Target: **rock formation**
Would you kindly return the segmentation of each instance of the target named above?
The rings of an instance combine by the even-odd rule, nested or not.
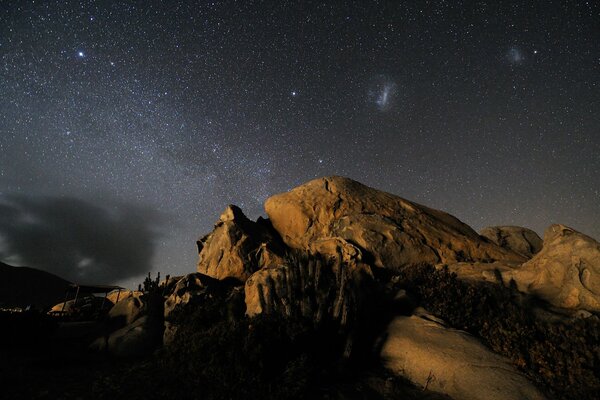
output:
[[[496,226],[484,228],[480,233],[480,235],[488,239],[499,246],[528,258],[532,258],[537,253],[541,250],[543,242],[541,238],[533,231],[526,228],[514,226]]]
[[[505,274],[505,279],[514,279],[521,291],[532,293],[546,300],[555,306],[564,308],[579,309],[600,312],[600,244],[592,238],[563,225],[552,225],[545,231],[543,249],[530,260],[517,269]]]
[[[114,356],[121,357],[138,357],[149,353],[157,346],[156,333],[148,328],[148,316],[142,316],[129,324],[113,332],[109,336],[97,338],[89,347],[96,351],[105,351]]]
[[[361,250],[366,261],[373,266],[395,269],[422,263],[453,263],[463,261],[479,261],[488,262],[499,260],[518,262],[526,261],[524,257],[483,239],[468,226],[449,214],[420,205],[390,194],[370,188],[352,180],[340,177],[330,177],[313,180],[288,192],[273,196],[266,201],[265,209],[272,224],[287,245],[292,248],[318,252],[323,249],[316,248],[322,241],[334,238],[348,242]]]
[[[153,351],[160,341],[170,351],[185,359],[184,354],[207,336],[219,343],[222,334],[231,334],[243,343],[245,338],[270,332],[278,337],[299,335],[311,349],[319,347],[314,338],[334,353],[337,360],[364,361],[379,354],[387,370],[403,382],[407,380],[436,395],[469,400],[545,399],[545,394],[584,399],[600,385],[589,367],[596,361],[588,351],[565,350],[565,343],[589,343],[595,339],[583,331],[598,324],[594,313],[600,311],[600,243],[560,224],[548,228],[543,241],[530,229],[510,226],[489,227],[479,234],[453,216],[337,176],[313,180],[290,191],[270,197],[264,205],[269,219],[249,220],[238,207],[229,205],[216,223],[213,231],[199,240],[197,272],[148,283],[143,296],[127,295],[112,308],[104,336],[96,340],[93,346],[118,356],[137,356]],[[423,309],[424,305],[459,327],[478,336],[451,327]],[[591,389],[574,390],[567,386],[591,379]],[[558,310],[534,299],[532,294],[557,307],[579,310]],[[195,338],[199,326],[215,327],[202,332],[203,339]],[[575,325],[580,327],[567,337],[559,333]],[[453,271],[461,280],[444,272],[436,272],[435,268]],[[276,318],[244,319],[272,313]],[[495,285],[515,287],[521,294]],[[552,351],[545,352],[546,346],[558,346]],[[109,323],[121,319],[124,324]]]
[[[131,324],[143,314],[143,303],[141,298],[142,294],[141,292],[132,292],[132,295],[118,301],[110,310],[108,314],[108,318],[115,320],[121,320],[123,326]]]
[[[464,332],[446,327],[443,322],[421,309],[416,311],[414,316],[398,316],[390,323],[385,334],[381,354],[385,366],[400,375],[425,388],[446,394],[456,399],[467,400],[529,400],[545,398],[529,381],[510,364],[509,360],[494,353],[481,344],[477,339]]]
[[[600,244],[595,240],[564,225],[552,225],[545,232],[542,249],[530,260],[522,264],[504,262],[488,263],[457,263],[448,265],[449,270],[457,274],[461,279],[465,279],[499,283],[507,285],[513,280],[521,292],[534,295],[557,307],[565,309],[575,309],[600,312]]]
[[[201,305],[211,294],[211,286],[214,291],[214,286],[218,284],[218,280],[199,273],[192,273],[180,278],[175,285],[171,292],[166,299],[164,306],[164,313],[165,329],[163,339],[163,344],[168,345],[174,340],[178,325],[174,324],[172,315],[177,311],[188,305]]]
[[[202,301],[203,296],[208,295],[207,291],[210,284],[214,285],[219,282],[215,279],[199,273],[193,273],[184,276],[179,279],[171,293],[167,298],[165,302],[164,313],[165,318],[168,318],[176,309],[197,301]]]
[[[197,271],[201,273],[217,279],[233,278],[243,282],[253,273],[265,265],[267,261],[276,263],[277,255],[282,253],[277,239],[264,223],[250,221],[237,206],[230,205],[221,215],[212,232],[201,239],[197,242],[199,255]]]

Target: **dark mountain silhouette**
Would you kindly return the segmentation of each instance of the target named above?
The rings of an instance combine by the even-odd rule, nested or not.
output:
[[[70,284],[70,282],[53,274],[33,268],[27,267],[15,267],[0,262],[0,305],[4,307],[25,307],[29,305],[33,305],[38,309],[46,309],[64,300],[65,293]]]

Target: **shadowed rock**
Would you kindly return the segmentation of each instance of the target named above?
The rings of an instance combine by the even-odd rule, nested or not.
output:
[[[499,246],[528,258],[532,257],[541,250],[543,243],[542,239],[533,231],[526,228],[514,226],[495,226],[485,228],[480,232],[481,236],[485,237]]]
[[[210,295],[207,291],[209,286],[218,284],[217,280],[201,273],[191,273],[181,278],[176,284],[172,292],[166,300],[164,310],[164,316],[167,320],[172,312],[173,313],[176,309],[184,306],[188,304],[203,300],[204,297]]]
[[[123,325],[128,325],[132,323],[142,315],[144,311],[144,304],[142,300],[143,292],[131,291],[132,295],[118,301],[109,311],[108,316],[110,319],[121,320]]]

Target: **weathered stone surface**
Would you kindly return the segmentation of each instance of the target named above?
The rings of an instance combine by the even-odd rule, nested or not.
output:
[[[201,273],[218,279],[233,278],[243,282],[254,272],[265,265],[259,263],[267,251],[272,260],[274,256],[281,253],[277,239],[265,224],[250,221],[237,206],[230,205],[220,217],[213,231],[198,241],[199,259],[197,271]]]
[[[164,307],[164,317],[167,318],[178,308],[191,303],[196,303],[203,300],[201,299],[208,295],[207,290],[209,285],[214,285],[219,284],[217,280],[201,273],[191,273],[183,277],[177,282],[171,295],[166,299]]]
[[[274,227],[288,246],[297,249],[314,251],[315,244],[324,239],[340,238],[360,249],[369,264],[379,267],[395,268],[422,263],[453,263],[463,261],[490,261],[499,260],[523,262],[526,258],[483,239],[468,226],[449,214],[420,205],[381,191],[376,190],[346,178],[337,177],[315,179],[286,193],[278,194],[266,200],[265,209]]]
[[[480,235],[488,239],[499,246],[528,258],[531,258],[542,249],[543,242],[537,233],[529,229],[515,226],[494,226],[485,228],[480,233]]]
[[[481,344],[477,339],[462,331],[448,328],[439,320],[420,309],[416,315],[396,317],[389,325],[385,337],[381,354],[385,366],[395,373],[406,377],[416,384],[434,391],[446,394],[456,399],[467,400],[511,400],[544,399],[543,395],[521,374],[510,364],[509,360],[494,353]]]
[[[525,263],[519,268],[503,275],[505,280],[514,279],[521,291],[535,294],[558,307],[573,309],[582,309],[592,311],[600,311],[600,243],[592,238],[563,225],[551,225],[545,232],[543,249],[529,261]]]

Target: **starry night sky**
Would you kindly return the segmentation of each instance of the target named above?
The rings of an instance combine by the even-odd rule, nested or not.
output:
[[[476,229],[491,225],[522,225],[542,233],[549,224],[560,222],[600,239],[600,3],[593,1],[472,2],[431,0],[390,2],[230,1],[199,2],[151,1],[1,1],[0,9],[0,261],[43,268],[73,280],[100,283],[120,282],[135,286],[149,270],[178,275],[196,270],[196,239],[209,231],[227,204],[238,204],[251,219],[265,214],[261,205],[267,197],[319,176],[342,175],[420,203],[450,212]]]

